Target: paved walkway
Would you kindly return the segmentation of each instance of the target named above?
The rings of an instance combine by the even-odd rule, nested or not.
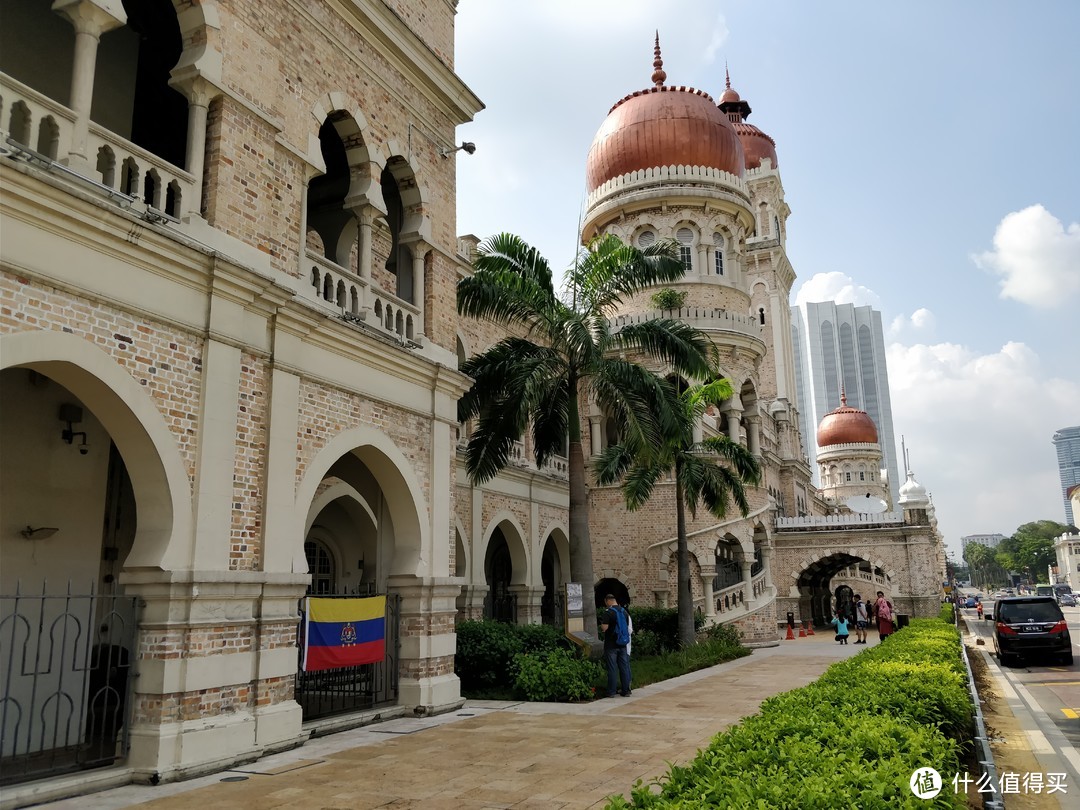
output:
[[[813,682],[833,662],[860,653],[862,645],[838,646],[830,634],[821,634],[754,651],[751,656],[658,684],[636,689],[631,697],[604,699],[582,705],[470,701],[456,713],[430,718],[404,718],[320,738],[302,747],[233,770],[185,782],[158,786],[130,786],[45,805],[52,810],[110,810],[137,805],[153,809],[210,808],[217,810],[263,810],[300,805],[322,809],[419,808],[426,810],[476,810],[483,808],[541,808],[548,810],[603,807],[607,796],[628,792],[637,779],[648,780],[665,773],[669,762],[685,763],[719,731],[756,711],[764,698]]]

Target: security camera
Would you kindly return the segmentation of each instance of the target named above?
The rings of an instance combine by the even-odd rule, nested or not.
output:
[[[78,448],[81,455],[87,455],[89,451],[89,446],[83,442]]]

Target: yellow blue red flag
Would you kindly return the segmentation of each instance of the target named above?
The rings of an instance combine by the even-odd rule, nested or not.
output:
[[[382,661],[385,655],[385,630],[386,596],[362,598],[307,598],[304,625],[304,656],[302,666],[303,671],[316,671],[353,666]]]

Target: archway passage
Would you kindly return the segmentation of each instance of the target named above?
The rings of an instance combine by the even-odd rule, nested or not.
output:
[[[630,602],[628,589],[620,580],[613,578],[603,578],[594,586],[595,606],[598,609],[605,604],[604,599],[607,594],[611,594],[615,596],[617,603],[621,605],[626,605]]]
[[[813,563],[800,573],[797,583],[801,597],[800,601],[801,613],[804,618],[809,616],[815,627],[828,624],[831,619],[834,607],[834,595],[832,585],[833,576],[852,566],[869,565],[865,560],[847,553],[835,553]]]
[[[564,601],[561,587],[564,577],[562,573],[558,552],[553,538],[549,537],[545,544],[541,562],[541,577],[544,588],[541,604],[541,619],[542,623],[558,627],[564,627]]]
[[[502,529],[497,527],[492,534],[485,557],[485,578],[489,589],[484,606],[484,618],[504,622],[515,623],[517,614],[516,597],[510,590],[514,571],[509,547]]]

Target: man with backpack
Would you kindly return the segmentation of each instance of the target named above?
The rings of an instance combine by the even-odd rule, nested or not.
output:
[[[629,659],[627,649],[630,639],[628,613],[618,605],[615,595],[607,594],[605,598],[606,610],[600,622],[600,627],[604,640],[604,655],[607,672],[607,697],[614,697],[617,693],[625,697],[631,694]]]

